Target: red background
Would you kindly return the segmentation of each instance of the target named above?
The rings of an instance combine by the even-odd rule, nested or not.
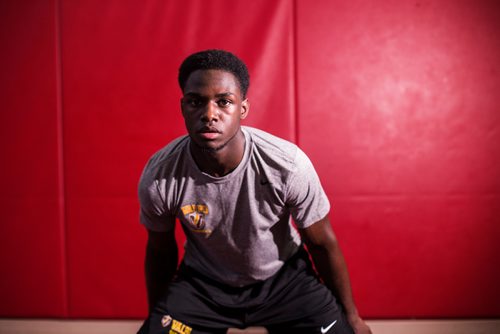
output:
[[[0,150],[2,157],[0,167],[0,317],[144,318],[146,302],[142,269],[146,232],[138,223],[137,182],[145,162],[154,151],[185,132],[179,109],[180,92],[176,82],[177,68],[186,55],[207,48],[222,48],[235,52],[248,64],[251,74],[251,111],[246,123],[298,143],[312,159],[333,205],[332,222],[347,258],[357,303],[362,315],[369,318],[500,317],[500,267],[498,263],[500,228],[500,6],[494,1],[393,1],[221,0],[147,1],[51,0],[11,1],[0,1]]]

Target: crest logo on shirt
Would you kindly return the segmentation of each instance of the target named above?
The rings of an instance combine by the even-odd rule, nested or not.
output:
[[[206,225],[206,217],[209,213],[208,206],[201,204],[192,204],[181,207],[181,211],[191,225],[191,230],[195,232],[202,233],[209,235],[212,231],[208,229],[205,229]]]

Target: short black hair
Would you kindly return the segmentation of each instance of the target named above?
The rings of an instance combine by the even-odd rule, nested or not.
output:
[[[186,83],[191,73],[197,70],[222,70],[232,73],[238,80],[243,99],[245,98],[247,93],[250,81],[248,70],[244,62],[232,53],[227,51],[215,49],[210,49],[192,54],[184,60],[179,69],[178,80],[181,90],[184,91]]]

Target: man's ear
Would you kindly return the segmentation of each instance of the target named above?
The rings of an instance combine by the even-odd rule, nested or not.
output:
[[[184,102],[183,104],[184,100],[184,97],[181,97],[179,103],[180,101],[180,106],[182,114],[183,116],[184,114]]]
[[[242,102],[241,109],[240,119],[245,119],[247,116],[249,111],[250,105],[250,104],[247,98]]]

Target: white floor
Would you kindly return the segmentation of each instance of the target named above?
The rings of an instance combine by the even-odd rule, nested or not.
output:
[[[78,320],[42,320],[20,319],[0,319],[0,334],[110,334],[135,334],[141,323],[140,321]],[[374,334],[490,334],[500,334],[500,319],[492,320],[378,320],[367,321],[371,328]],[[259,333],[262,331],[251,329],[245,330],[232,330],[231,333],[245,334]]]

